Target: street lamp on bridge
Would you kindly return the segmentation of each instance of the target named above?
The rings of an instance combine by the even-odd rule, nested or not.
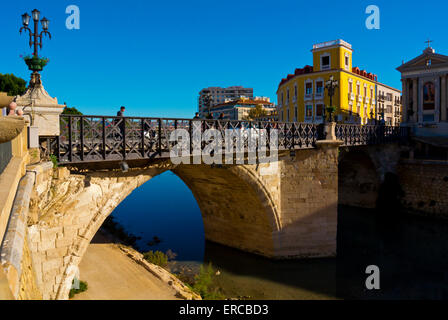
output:
[[[326,80],[325,88],[327,89],[328,95],[330,99],[330,104],[327,110],[329,114],[329,121],[332,122],[332,115],[335,110],[335,108],[333,105],[333,97],[335,93],[335,90],[338,86],[339,85],[338,80],[334,80],[334,76],[332,74],[327,82]]]
[[[40,76],[39,71],[42,71],[44,66],[48,63],[48,59],[40,59],[38,55],[38,48],[42,49],[42,39],[45,34],[51,39],[51,35],[48,30],[49,26],[49,20],[44,17],[41,21],[43,31],[39,32],[39,26],[40,12],[36,9],[34,9],[31,16],[26,13],[22,15],[22,21],[23,25],[18,32],[21,34],[23,30],[28,31],[29,33],[29,43],[30,47],[34,46],[33,57],[25,57],[24,59],[30,71],[33,71],[30,82],[30,86],[33,86],[37,84],[41,84]],[[30,18],[32,18],[34,23],[34,32],[29,28]]]

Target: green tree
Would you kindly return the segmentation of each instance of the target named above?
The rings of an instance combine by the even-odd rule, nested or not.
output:
[[[74,107],[68,107],[66,106],[63,111],[62,114],[71,115],[84,115],[81,112]]]
[[[0,74],[0,92],[7,92],[8,95],[11,96],[23,95],[25,93],[26,89],[26,82],[24,79],[17,77],[12,74]]]
[[[259,118],[267,116],[267,111],[259,104],[258,104],[254,107],[256,108],[251,108],[251,110],[249,112],[247,118],[246,116],[246,120],[252,120],[259,119]]]

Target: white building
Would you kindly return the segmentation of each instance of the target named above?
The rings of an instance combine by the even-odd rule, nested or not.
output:
[[[402,73],[403,99],[403,124],[412,128],[416,136],[448,137],[448,56],[436,54],[434,48],[428,47],[423,52],[423,54],[404,64],[396,69]]]
[[[198,104],[198,111],[201,117],[205,117],[208,113],[208,106],[204,102],[204,95],[210,94],[212,101],[210,108],[217,105],[225,103],[226,101],[238,99],[242,97],[253,98],[253,88],[245,88],[241,86],[232,86],[227,88],[215,87],[210,87],[202,89],[199,93]]]
[[[376,93],[377,97],[376,101],[377,105],[377,120],[381,119],[381,114],[383,117],[386,125],[391,126],[399,126],[401,122],[402,116],[401,91],[383,84],[377,82],[376,89]]]

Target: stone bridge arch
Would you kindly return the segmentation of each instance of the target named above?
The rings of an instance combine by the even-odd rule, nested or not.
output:
[[[208,240],[269,257],[273,257],[276,246],[274,239],[281,226],[279,214],[279,182],[276,171],[273,175],[260,176],[258,167],[250,165],[214,167],[203,165],[188,166],[184,165],[175,166],[167,162],[162,161],[146,167],[133,169],[126,173],[119,171],[94,171],[71,174],[63,169],[58,171],[59,175],[54,179],[45,181],[46,185],[36,188],[36,193],[31,206],[31,215],[38,223],[29,228],[31,241],[40,240],[33,252],[37,262],[43,261],[41,271],[37,266],[37,272],[42,274],[41,285],[48,294],[47,298],[63,299],[67,297],[74,274],[91,240],[105,220],[122,201],[136,189],[156,176],[170,170],[180,177],[193,193],[201,210],[204,223],[205,236]]]
[[[66,299],[78,266],[91,240],[106,218],[132,191],[159,174],[171,170],[182,179],[192,192],[200,207],[204,223],[205,237],[212,241],[271,258],[277,259],[327,257],[336,255],[338,184],[338,143],[322,142],[314,149],[280,153],[278,161],[272,164],[218,166],[198,165],[174,165],[168,160],[155,160],[149,164],[131,164],[134,168],[125,173],[120,170],[102,169],[100,164],[90,166],[90,170],[80,167],[71,172],[65,168],[51,169],[37,173],[29,210],[28,233],[31,254],[38,284],[45,299]],[[116,168],[117,163],[108,165]]]

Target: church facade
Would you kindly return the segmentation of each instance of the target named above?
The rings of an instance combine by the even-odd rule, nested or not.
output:
[[[403,89],[402,94],[403,111],[402,112],[402,124],[411,128],[416,136],[437,136],[448,137],[448,56],[435,53],[434,49],[428,46],[421,55],[404,64],[397,68],[401,75]]]

